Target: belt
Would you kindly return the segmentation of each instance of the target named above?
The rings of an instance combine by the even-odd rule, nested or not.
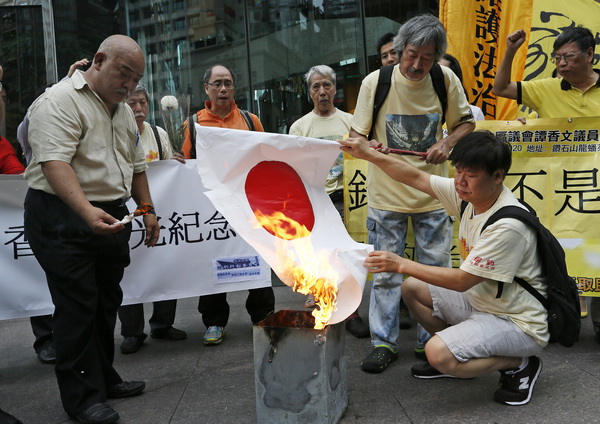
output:
[[[125,198],[123,199],[118,199],[110,201],[93,201],[89,202],[93,205],[98,206],[121,207],[125,206],[129,198]]]
[[[343,190],[339,189],[341,190],[337,190],[330,194],[329,195],[330,198],[332,202],[335,202],[343,200]]]

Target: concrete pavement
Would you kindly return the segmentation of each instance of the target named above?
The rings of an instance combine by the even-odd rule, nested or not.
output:
[[[498,386],[498,372],[472,380],[440,379],[426,381],[412,378],[409,367],[417,361],[413,354],[416,328],[401,331],[399,359],[382,374],[375,375],[363,373],[359,367],[361,361],[371,348],[369,339],[356,339],[346,332],[346,353],[348,361],[348,381],[349,405],[340,423],[345,424],[422,423],[587,423],[600,422],[600,408],[595,401],[600,398],[600,346],[595,340],[589,318],[585,318],[579,344],[569,349],[556,345],[547,346],[542,356],[544,366],[530,404],[518,407],[504,406],[493,402],[493,394]],[[224,341],[221,345],[210,347],[203,346],[202,337],[205,330],[196,308],[197,298],[179,300],[175,327],[187,331],[188,340],[171,342],[148,338],[139,353],[122,355],[118,349],[122,340],[118,326],[115,332],[116,368],[125,380],[145,380],[147,385],[144,395],[133,398],[108,401],[121,416],[120,424],[137,424],[256,423],[252,328],[244,306],[247,291],[228,294],[232,312]],[[26,424],[72,423],[62,408],[52,365],[39,364],[32,347],[33,337],[28,319],[0,320],[0,407],[18,417]],[[294,293],[288,287],[275,287],[276,309],[303,309],[305,296]],[[361,316],[367,316],[369,290],[366,290],[360,309]],[[151,305],[147,305],[146,316],[150,317]]]

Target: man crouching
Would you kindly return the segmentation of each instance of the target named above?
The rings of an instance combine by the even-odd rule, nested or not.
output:
[[[448,214],[460,220],[459,237],[461,264],[458,269],[424,265],[385,251],[373,251],[364,263],[373,273],[392,272],[410,275],[403,285],[403,296],[412,314],[425,329],[434,335],[425,346],[428,363],[411,367],[416,378],[435,378],[444,377],[471,378],[499,370],[501,387],[495,393],[495,401],[509,405],[522,405],[529,402],[534,386],[542,368],[541,360],[537,356],[549,340],[546,309],[513,279],[522,277],[542,294],[546,295],[546,284],[537,250],[536,234],[524,223],[514,218],[503,218],[481,231],[490,216],[499,209],[508,205],[523,207],[503,181],[511,165],[511,149],[508,142],[500,141],[489,131],[477,131],[462,138],[455,146],[449,158],[456,171],[453,179],[427,174],[396,158],[369,147],[366,142],[356,139],[341,141],[341,149],[356,157],[372,162],[394,179],[422,191],[439,200]],[[463,201],[467,205],[461,213]]]

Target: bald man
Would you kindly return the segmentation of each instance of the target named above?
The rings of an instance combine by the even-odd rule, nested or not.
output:
[[[34,156],[24,175],[29,187],[25,202],[25,232],[36,258],[45,272],[54,305],[53,327],[56,350],[56,375],[64,409],[72,417],[83,423],[115,423],[120,415],[105,403],[108,398],[121,398],[141,394],[146,384],[140,381],[124,382],[113,367],[114,349],[114,332],[117,310],[122,301],[121,278],[130,260],[128,243],[132,225],[118,222],[129,212],[124,203],[132,196],[138,206],[152,204],[145,172],[147,167],[143,151],[138,144],[137,126],[132,110],[124,103],[143,75],[145,62],[142,51],[135,41],[126,36],[114,35],[103,41],[95,55],[91,67],[84,73],[79,71],[37,99],[28,111],[29,125],[28,137]],[[146,247],[154,246],[159,236],[159,226],[152,206],[152,212],[144,216]]]

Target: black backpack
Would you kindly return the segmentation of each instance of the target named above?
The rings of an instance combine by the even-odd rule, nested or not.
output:
[[[391,81],[393,70],[395,65],[387,65],[380,68],[379,76],[374,101],[371,130],[368,136],[368,140],[372,139],[373,131],[378,113],[391,88]],[[445,121],[445,112],[447,108],[447,89],[441,65],[435,62],[430,71],[433,86],[442,106],[442,125]]]
[[[191,159],[197,159],[196,146],[196,137],[195,126],[194,124],[198,122],[198,118],[197,114],[192,114],[187,118],[189,131],[190,135],[191,144],[191,148],[190,153]],[[247,125],[250,131],[255,131],[254,123],[250,114],[247,110],[239,109],[239,110]]]
[[[564,250],[552,233],[545,227],[541,223],[535,214],[517,206],[505,206],[496,211],[487,221],[482,228],[481,233],[490,225],[503,218],[511,218],[520,220],[534,230],[537,238],[537,249],[541,259],[543,275],[545,276],[547,285],[547,294],[546,298],[522,278],[515,276],[515,281],[542,303],[548,313],[548,323],[551,343],[556,342],[566,347],[571,347],[578,339],[581,326],[580,308],[577,284],[567,271]],[[499,282],[497,298],[501,297],[503,282]],[[463,201],[461,205],[461,217],[468,203]]]

